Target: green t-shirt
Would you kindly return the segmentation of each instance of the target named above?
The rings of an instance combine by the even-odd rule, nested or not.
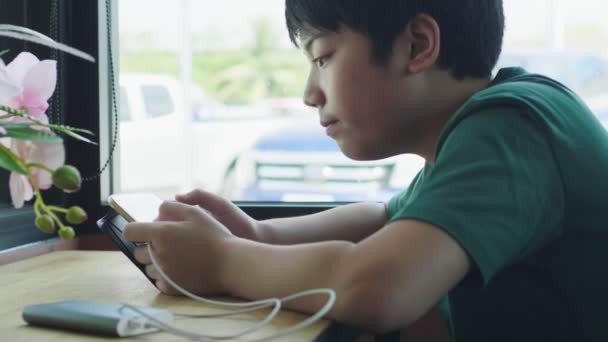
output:
[[[608,134],[583,102],[563,85],[546,77],[528,73],[520,68],[507,68],[500,71],[490,86],[471,97],[451,118],[441,134],[434,165],[427,164],[407,190],[391,199],[388,206],[389,221],[415,219],[431,223],[451,235],[469,254],[475,266],[465,280],[450,292],[440,306],[448,321],[454,341],[608,341],[608,160]]]

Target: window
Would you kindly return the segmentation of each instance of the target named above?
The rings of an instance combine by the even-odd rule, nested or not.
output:
[[[583,0],[574,2],[559,0],[546,0],[530,2],[523,0],[504,0],[507,23],[507,28],[504,47],[499,66],[520,65],[533,72],[541,73],[557,79],[578,93],[603,123],[608,127],[608,56],[604,47],[608,39],[608,25],[601,15],[605,9],[603,2],[596,0]]]
[[[284,0],[253,2],[245,0],[209,1],[178,0],[168,7],[166,1],[131,0],[118,2],[120,61],[120,83],[141,82],[145,78],[165,78],[155,93],[140,99],[146,103],[144,111],[169,112],[167,94],[175,106],[176,116],[161,127],[152,127],[153,118],[146,117],[136,126],[129,122],[120,125],[120,167],[115,176],[119,184],[118,191],[151,191],[170,199],[174,193],[200,187],[213,191],[240,202],[329,203],[365,200],[386,200],[409,183],[422,165],[422,160],[414,156],[402,156],[379,161],[357,162],[343,157],[335,142],[327,137],[319,125],[316,111],[303,105],[301,98],[308,70],[308,61],[289,41],[284,23]],[[127,90],[133,118],[146,115],[137,113],[136,89]],[[143,171],[144,159],[149,161],[147,171]],[[148,10],[140,12],[143,5]],[[161,135],[164,139],[152,139]]]
[[[176,82],[179,94],[172,99],[181,108],[180,119],[169,122],[162,128],[174,132],[167,139],[182,140],[177,150],[186,154],[157,155],[167,140],[149,141],[142,137],[138,140],[123,128],[120,138],[130,146],[123,144],[119,170],[121,191],[154,191],[167,198],[176,192],[199,186],[238,201],[271,202],[331,202],[370,200],[385,200],[408,185],[424,162],[416,156],[401,156],[373,162],[356,162],[343,157],[335,142],[326,136],[319,126],[316,111],[303,106],[301,99],[308,66],[302,54],[289,43],[284,22],[284,0],[253,1],[245,0],[226,0],[221,2],[205,0],[180,0],[169,5],[163,0],[133,0],[118,2],[121,77],[163,76]],[[583,0],[575,2],[540,0],[532,3],[524,0],[505,0],[507,27],[504,52],[498,66],[518,65],[556,78],[580,93],[600,117],[608,112],[608,79],[603,41],[607,41],[608,27],[597,9],[599,1]],[[189,171],[170,174],[162,167],[145,172],[131,172],[141,160],[128,156],[149,154],[156,164],[171,163]],[[164,103],[155,103],[155,109],[165,110]],[[166,93],[155,98],[162,102]]]

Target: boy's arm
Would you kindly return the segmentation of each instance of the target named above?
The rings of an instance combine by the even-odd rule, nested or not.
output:
[[[284,245],[307,243],[336,240],[358,242],[371,235],[384,226],[387,220],[386,206],[382,203],[374,203],[370,202],[345,205],[314,214],[304,216],[266,220],[259,223],[260,241],[266,243]]]
[[[370,235],[386,224],[387,217],[385,205],[380,203],[360,203],[341,206],[315,214],[303,216],[259,221],[253,219],[233,203],[225,198],[214,193],[200,189],[196,189],[186,194],[177,195],[175,200],[190,205],[200,207],[212,215],[235,235],[240,237],[265,243],[286,245],[331,240],[339,240],[357,242]]]
[[[401,220],[392,223],[358,244],[344,241],[332,241],[292,246],[281,246],[262,244],[242,239],[231,239],[227,241],[220,267],[220,281],[230,294],[244,298],[255,299],[289,295],[302,290],[316,288],[332,288],[337,292],[336,304],[328,316],[347,323],[364,327],[376,333],[388,332],[411,324],[419,319],[435,305],[443,295],[463,279],[470,267],[470,260],[460,245],[445,232],[427,223],[413,220]],[[309,313],[316,312],[326,301],[326,297],[319,296],[285,303],[285,307]]]

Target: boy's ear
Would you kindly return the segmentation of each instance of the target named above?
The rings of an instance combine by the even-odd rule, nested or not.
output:
[[[434,18],[425,14],[421,14],[413,18],[402,33],[401,39],[403,44],[401,47],[403,52],[407,54],[405,69],[408,73],[413,74],[423,71],[435,65],[439,55],[440,49],[440,39],[441,35],[439,26]]]

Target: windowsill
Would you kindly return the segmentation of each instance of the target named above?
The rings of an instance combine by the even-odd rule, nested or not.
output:
[[[0,251],[0,265],[11,263],[60,250],[117,250],[109,238],[99,232],[92,234],[84,234],[72,240],[62,240],[58,238],[54,238],[26,244],[12,248]]]

